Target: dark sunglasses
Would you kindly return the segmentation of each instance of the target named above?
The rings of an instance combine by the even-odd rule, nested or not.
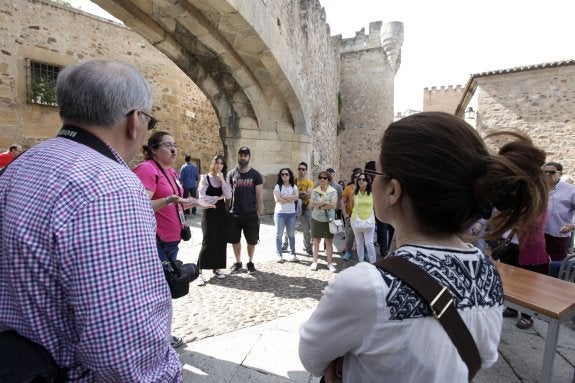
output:
[[[553,170],[545,170],[544,173],[550,175],[555,175],[557,171]]]
[[[385,178],[392,178],[390,175],[380,172],[374,170],[366,169],[364,172],[365,174],[370,175],[377,175],[381,176]]]
[[[358,177],[358,180],[361,181],[366,181],[366,178],[362,177]]]
[[[305,171],[308,169],[302,168],[298,168],[298,171]]]
[[[140,113],[149,118],[147,129],[148,131],[154,129],[156,125],[159,121],[150,115],[140,110]],[[126,117],[127,117],[139,110],[137,110],[136,109],[128,112],[125,116]]]
[[[281,173],[281,176],[289,176],[289,173]]]
[[[324,176],[319,176],[318,179],[322,179],[326,180],[329,178]]]

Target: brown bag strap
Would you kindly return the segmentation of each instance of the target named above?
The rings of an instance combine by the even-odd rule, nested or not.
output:
[[[481,360],[477,346],[470,332],[453,304],[453,296],[447,288],[442,286],[422,268],[402,257],[395,256],[386,258],[377,262],[375,266],[391,273],[402,280],[412,288],[427,301],[432,311],[433,315],[440,323],[451,339],[468,368],[468,378],[470,382],[479,370],[481,365]]]

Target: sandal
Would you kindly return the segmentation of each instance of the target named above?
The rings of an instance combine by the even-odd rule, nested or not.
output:
[[[223,279],[225,278],[225,274],[224,274],[219,270],[213,270],[213,272],[214,276],[218,279]]]
[[[533,319],[529,318],[522,318],[516,323],[516,327],[523,330],[531,328],[533,325]]]

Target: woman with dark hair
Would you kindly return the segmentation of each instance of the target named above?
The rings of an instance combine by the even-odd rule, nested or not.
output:
[[[319,185],[313,189],[309,205],[313,208],[312,212],[311,229],[311,236],[313,240],[313,261],[309,268],[312,270],[317,270],[317,264],[320,241],[323,237],[326,249],[327,266],[330,271],[336,273],[336,268],[332,261],[333,247],[333,235],[329,229],[329,221],[335,219],[335,211],[338,199],[337,190],[330,186],[331,179],[331,175],[328,171],[323,171],[318,174]]]
[[[222,155],[216,155],[212,160],[207,174],[202,176],[199,185],[199,197],[200,201],[215,205],[216,208],[204,211],[202,218],[201,224],[203,236],[202,243],[198,259],[198,266],[200,270],[205,269],[212,269],[215,277],[222,280],[226,276],[220,270],[226,268],[226,260],[227,238],[223,235],[226,231],[227,225],[227,211],[224,199],[229,199],[232,195],[230,184],[225,180],[226,168],[225,162]],[[198,285],[205,284],[204,274],[200,274],[200,278],[198,278]]]
[[[276,226],[276,239],[277,261],[281,263],[284,261],[282,255],[282,236],[285,228],[288,237],[290,249],[290,261],[294,262],[298,261],[295,250],[296,201],[297,203],[299,196],[293,173],[290,168],[281,168],[277,176],[277,181],[273,191],[275,201],[274,216],[274,222]]]
[[[477,347],[483,369],[492,366],[497,359],[502,322],[503,289],[499,275],[491,261],[476,248],[462,241],[459,236],[479,218],[489,216],[494,207],[500,210],[499,219],[493,226],[491,236],[497,238],[520,221],[525,228],[545,211],[547,194],[542,172],[534,173],[523,169],[522,161],[529,161],[535,148],[529,139],[517,133],[510,138],[518,145],[509,146],[509,151],[492,154],[476,131],[460,118],[442,112],[429,112],[411,115],[392,123],[385,131],[373,183],[374,212],[381,221],[392,224],[396,231],[397,250],[389,257],[400,257],[420,268],[453,295],[453,306],[467,327]],[[316,310],[300,329],[300,359],[307,370],[318,376],[324,374],[327,383],[339,378],[346,382],[379,382],[383,379],[395,382],[468,382],[468,367],[426,301],[402,280],[391,273],[364,262],[345,270],[329,284]]]
[[[153,133],[143,147],[145,161],[136,166],[134,172],[142,182],[151,202],[152,208],[155,214],[157,226],[156,236],[158,253],[161,260],[167,262],[167,256],[175,260],[178,254],[181,231],[184,225],[184,210],[194,206],[208,208],[215,206],[201,202],[192,197],[183,199],[183,189],[180,183],[176,172],[173,167],[176,159],[177,146],[173,137],[167,132],[158,131]],[[183,339],[172,336],[171,343],[174,348],[183,345]]]
[[[359,177],[361,173],[361,168],[354,168],[351,175],[349,183],[345,187],[342,194],[342,215],[345,225],[345,240],[346,238],[344,254],[341,260],[347,261],[351,259],[353,246],[355,241],[354,233],[350,224],[350,220],[353,210],[353,195],[356,189],[356,181]]]
[[[351,215],[350,222],[354,234],[359,262],[364,262],[364,257],[365,247],[367,251],[370,263],[376,263],[376,253],[373,239],[375,231],[375,221],[373,201],[373,196],[371,192],[371,176],[361,173],[355,182],[355,191],[352,197],[354,207]]]

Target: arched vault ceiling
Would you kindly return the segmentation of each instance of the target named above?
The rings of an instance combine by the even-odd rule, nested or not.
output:
[[[280,123],[292,125],[297,133],[307,133],[304,104],[298,94],[302,94],[296,79],[290,70],[288,61],[289,51],[282,39],[272,35],[261,36],[258,30],[263,31],[275,20],[262,20],[261,14],[266,11],[264,2],[250,0],[249,5],[241,1],[209,0],[93,0],[100,6],[122,21],[130,28],[141,35],[176,63],[200,88],[212,102],[227,136],[238,136],[243,121],[256,121],[259,129],[275,131]],[[285,62],[282,68],[281,59]]]

